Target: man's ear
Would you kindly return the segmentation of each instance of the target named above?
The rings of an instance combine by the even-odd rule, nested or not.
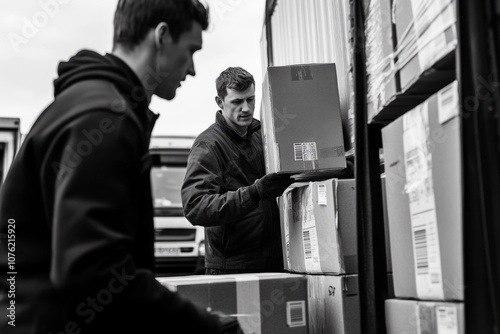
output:
[[[166,22],[161,22],[156,26],[155,31],[155,44],[158,48],[159,47],[171,39],[171,37],[169,27]]]
[[[221,98],[219,96],[215,96],[215,101],[221,110],[222,108],[223,110],[223,102]]]

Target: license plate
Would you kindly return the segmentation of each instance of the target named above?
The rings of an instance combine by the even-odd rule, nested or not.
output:
[[[155,255],[158,256],[170,256],[179,255],[180,253],[180,248],[155,248]]]

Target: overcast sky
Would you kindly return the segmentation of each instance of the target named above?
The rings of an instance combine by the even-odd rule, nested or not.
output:
[[[53,100],[53,81],[56,77],[57,64],[62,60],[66,60],[81,49],[90,49],[103,54],[112,50],[112,21],[117,0],[3,0],[0,5],[0,117],[21,117],[21,131],[25,134],[43,109]],[[195,54],[196,77],[189,77],[177,91],[177,97],[171,101],[164,101],[154,97],[149,108],[161,115],[152,134],[159,135],[196,135],[213,123],[217,107],[213,99],[216,93],[214,81],[220,72],[229,66],[242,66],[255,76],[257,99],[255,115],[259,119],[262,73],[260,44],[265,0],[208,0],[211,12],[211,26],[203,36],[203,49]]]

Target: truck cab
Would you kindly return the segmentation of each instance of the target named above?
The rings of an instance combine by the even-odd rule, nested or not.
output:
[[[152,195],[154,207],[155,248],[155,263],[157,275],[162,276],[204,274],[204,258],[205,254],[204,227],[194,226],[184,217],[181,199],[181,189],[186,171],[188,155],[195,137],[160,136],[152,136],[150,146],[150,152],[153,164],[151,172]]]
[[[12,163],[21,143],[20,126],[20,118],[8,118],[0,117],[0,185],[2,184]]]

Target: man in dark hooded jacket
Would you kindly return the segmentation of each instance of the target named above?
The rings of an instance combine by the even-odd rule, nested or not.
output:
[[[39,117],[26,137],[2,187],[0,197],[0,333],[219,333],[219,323],[211,316],[162,286],[154,277],[153,220],[148,149],[150,135],[157,116],[147,108],[153,94],[170,101],[186,75],[195,75],[192,53],[202,48],[202,32],[208,25],[207,10],[197,0],[119,0],[115,14],[113,53],[102,56],[92,51],[81,51],[58,68],[59,77],[55,82],[55,100]]]
[[[265,165],[260,121],[253,118],[255,106],[255,81],[250,73],[239,67],[229,67],[220,74],[216,81],[217,95],[215,99],[220,110],[216,112],[215,122],[196,138],[189,156],[187,170],[181,193],[185,216],[192,224],[205,226],[206,253],[205,262],[206,274],[217,274],[283,271],[283,259],[281,241],[279,213],[276,200],[293,181],[289,176],[272,173],[265,175]]]

